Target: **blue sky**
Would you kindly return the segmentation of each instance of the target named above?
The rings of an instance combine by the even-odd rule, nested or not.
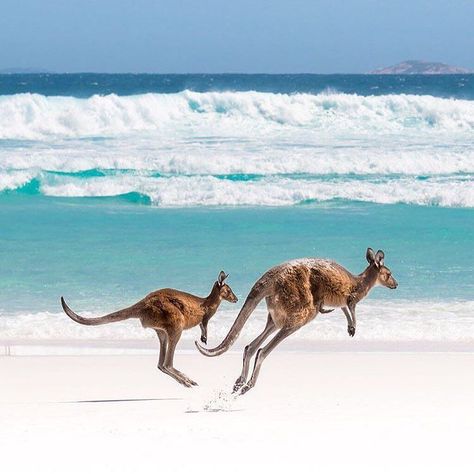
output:
[[[424,59],[444,62],[474,69],[474,1],[466,0],[442,1],[378,1],[298,0],[288,1],[162,0],[2,0],[0,8],[0,68],[19,67],[37,67],[59,72],[260,72],[271,73],[304,72],[324,73],[339,72],[366,72],[380,66],[390,65],[405,59]]]

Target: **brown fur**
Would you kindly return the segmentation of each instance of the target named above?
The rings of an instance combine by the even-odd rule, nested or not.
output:
[[[221,344],[214,349],[206,349],[196,343],[200,352],[207,356],[214,356],[225,352],[234,342],[248,317],[259,302],[265,297],[268,310],[267,325],[263,333],[245,348],[243,370],[234,387],[234,391],[242,389],[242,394],[254,386],[263,360],[279,342],[315,318],[319,312],[328,312],[323,306],[342,307],[347,319],[349,336],[354,336],[356,327],[355,310],[356,304],[365,297],[374,285],[379,284],[393,289],[397,287],[397,283],[393,278],[389,269],[383,265],[384,255],[380,250],[376,254],[369,248],[366,255],[369,265],[360,275],[353,275],[342,266],[333,261],[317,259],[303,259],[287,262],[269,270],[255,284],[229,333]],[[249,365],[249,359],[268,336],[276,330],[280,330],[268,345],[258,351],[255,361],[255,366],[250,380],[246,381]]]
[[[185,386],[197,385],[191,379],[173,367],[174,351],[183,331],[199,325],[201,329],[201,341],[207,343],[207,324],[218,308],[223,299],[227,301],[235,303],[237,298],[230,288],[224,281],[227,277],[224,272],[221,272],[209,295],[204,298],[177,290],[166,288],[151,293],[143,299],[130,307],[99,318],[84,318],[73,312],[61,297],[61,303],[66,314],[77,323],[88,325],[98,325],[134,318],[138,318],[144,328],[151,328],[156,331],[160,342],[160,356],[158,368]]]

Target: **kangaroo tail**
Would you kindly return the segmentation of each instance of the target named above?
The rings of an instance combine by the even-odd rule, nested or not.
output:
[[[102,317],[92,318],[85,318],[75,313],[66,303],[63,297],[61,297],[61,304],[64,311],[70,318],[78,323],[85,325],[99,325],[125,320],[137,316],[138,309],[135,305],[109,314]]]
[[[205,356],[212,357],[220,355],[228,350],[233,344],[238,337],[244,325],[256,307],[260,302],[268,293],[268,285],[265,281],[264,277],[260,278],[252,288],[243,306],[228,333],[222,342],[216,347],[212,349],[208,349],[204,347],[196,340],[195,344],[198,350]]]

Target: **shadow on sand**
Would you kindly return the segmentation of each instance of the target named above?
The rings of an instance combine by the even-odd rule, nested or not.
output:
[[[130,398],[126,399],[100,399],[86,400],[66,401],[60,403],[108,403],[129,402],[136,402],[159,401],[175,401],[182,400],[182,398]]]

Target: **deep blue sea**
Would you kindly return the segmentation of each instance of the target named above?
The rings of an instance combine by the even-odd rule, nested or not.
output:
[[[366,247],[385,250],[386,261],[401,285],[395,292],[377,287],[360,305],[358,339],[377,342],[442,341],[452,344],[474,344],[474,75],[426,76],[328,75],[262,75],[36,74],[0,76],[0,340],[97,340],[154,338],[132,322],[97,328],[77,326],[60,313],[59,298],[63,294],[75,310],[94,316],[129,305],[158,287],[174,287],[203,295],[208,292],[220,269],[230,273],[229,282],[241,300],[236,307],[226,303],[213,321],[209,338],[216,340],[225,333],[254,281],[270,266],[295,257],[318,256],[334,259],[355,273],[364,270]],[[345,317],[337,312],[320,317],[300,334],[317,348],[319,341],[346,340]],[[266,317],[261,306],[246,330],[251,335]]]

